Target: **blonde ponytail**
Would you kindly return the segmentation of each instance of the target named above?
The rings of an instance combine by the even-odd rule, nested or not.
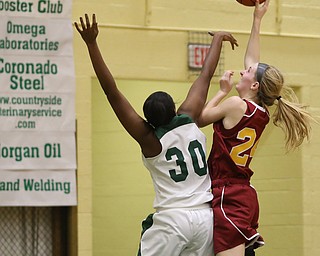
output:
[[[285,134],[285,144],[287,152],[300,146],[305,139],[309,140],[311,132],[311,122],[316,121],[307,110],[307,106],[298,102],[297,96],[291,88],[284,85],[284,80],[280,71],[272,66],[268,66],[265,71],[261,80],[259,88],[258,97],[262,105],[265,107],[276,105],[276,109],[272,116],[273,122],[276,126],[281,128]]]
[[[291,88],[286,88],[287,92],[291,90],[290,101],[282,96],[277,102],[277,106],[273,115],[273,123],[284,131],[285,137],[285,144],[287,151],[289,151],[298,147],[302,144],[305,138],[308,140],[310,139],[311,129],[311,122],[313,118],[307,110],[306,111],[307,106],[298,102],[294,93]],[[291,100],[294,99],[294,101]]]

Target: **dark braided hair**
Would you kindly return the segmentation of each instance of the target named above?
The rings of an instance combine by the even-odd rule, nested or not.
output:
[[[168,124],[176,114],[175,105],[173,100],[172,97],[168,94],[164,92],[160,91],[152,93],[144,102],[143,109],[144,115],[148,123],[155,128],[156,128],[160,126]]]

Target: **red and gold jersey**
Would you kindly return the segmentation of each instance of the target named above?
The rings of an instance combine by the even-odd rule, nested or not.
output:
[[[268,111],[255,103],[251,101],[244,100],[247,105],[247,110],[242,118],[235,127],[229,129],[225,129],[221,120],[213,124],[214,133],[213,136],[213,145],[209,156],[208,163],[210,174],[212,180],[230,178],[250,179],[253,173],[249,166],[253,156],[260,137],[262,133],[269,121],[269,115]]]

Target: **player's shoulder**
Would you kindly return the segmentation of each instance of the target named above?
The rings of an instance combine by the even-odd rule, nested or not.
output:
[[[228,106],[230,108],[238,107],[242,105],[246,105],[246,103],[243,99],[238,96],[232,96],[228,98],[224,101],[224,105]]]
[[[238,103],[243,101],[243,99],[238,96],[231,96],[227,99],[225,99],[232,103],[233,102]]]

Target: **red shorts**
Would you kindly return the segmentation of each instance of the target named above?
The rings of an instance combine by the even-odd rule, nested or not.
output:
[[[230,179],[228,180],[219,180],[213,182],[213,193],[214,197],[212,204],[214,215],[214,252],[215,254],[235,247],[244,243],[246,247],[252,245],[256,248],[264,245],[263,239],[257,231],[259,214],[259,207],[257,195],[255,190],[247,180]]]

